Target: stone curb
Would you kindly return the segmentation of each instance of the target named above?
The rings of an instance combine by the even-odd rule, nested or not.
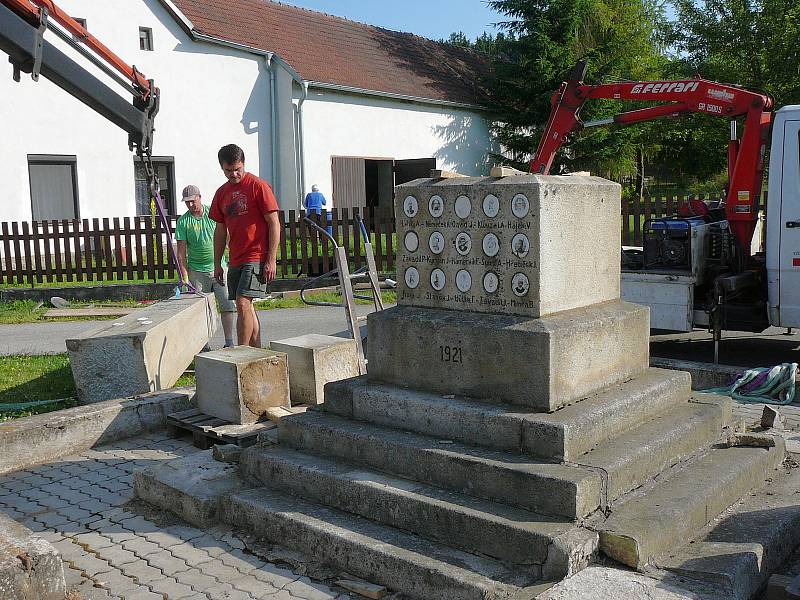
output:
[[[152,393],[130,398],[117,399],[8,421],[0,425],[0,474],[4,474],[80,452],[99,444],[105,444],[135,436],[165,427],[167,414],[187,408],[194,393],[193,386]]]

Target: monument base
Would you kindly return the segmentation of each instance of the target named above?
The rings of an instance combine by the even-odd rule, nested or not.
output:
[[[645,307],[620,301],[613,301],[533,319],[513,316],[493,315],[401,306],[370,315],[368,322],[369,379],[448,394],[454,394],[527,406],[546,412],[551,412],[586,397],[606,386],[628,380],[644,372],[649,367],[649,310]]]

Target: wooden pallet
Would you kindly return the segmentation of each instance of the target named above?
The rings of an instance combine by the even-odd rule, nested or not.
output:
[[[197,409],[191,409],[168,415],[166,419],[168,433],[173,437],[178,437],[185,433],[191,433],[194,446],[205,450],[216,444],[233,444],[243,447],[254,445],[259,440],[259,436],[276,427],[276,423],[270,420],[250,424],[238,425],[203,413]]]

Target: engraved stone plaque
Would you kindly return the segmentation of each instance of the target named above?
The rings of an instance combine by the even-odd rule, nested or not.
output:
[[[596,177],[524,175],[504,178],[461,178],[418,180],[396,187],[396,204],[398,248],[398,304],[536,317],[619,298],[620,208],[620,185]]]

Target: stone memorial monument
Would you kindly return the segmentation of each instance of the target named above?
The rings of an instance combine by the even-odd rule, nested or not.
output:
[[[398,309],[373,315],[369,321],[369,378],[396,384],[496,400],[553,411],[607,385],[630,379],[648,368],[648,309],[620,301],[620,262],[619,185],[590,176],[544,177],[533,175],[501,179],[467,178],[420,180],[397,187],[398,271]]]

